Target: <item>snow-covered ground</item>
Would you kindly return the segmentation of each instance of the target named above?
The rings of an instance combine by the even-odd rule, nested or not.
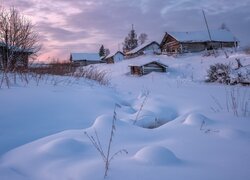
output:
[[[80,80],[73,84],[63,83],[65,78],[58,76],[61,80],[56,86],[52,83],[42,82],[37,86],[32,81],[27,85],[20,84],[7,88],[0,89],[0,179],[37,180],[77,179],[96,180],[103,179],[105,165],[100,154],[93,146],[85,133],[96,138],[95,132],[97,132],[103,151],[107,152],[115,106],[117,118],[115,122],[115,132],[111,146],[111,154],[123,149],[129,152],[117,155],[111,162],[107,179],[132,179],[163,179],[180,180],[184,179],[201,180],[222,179],[233,180],[237,179],[246,180],[250,179],[250,88],[242,86],[227,86],[215,83],[211,84],[204,83],[205,76],[209,65],[219,62],[236,64],[235,58],[240,58],[243,65],[250,64],[250,57],[241,53],[233,54],[229,53],[229,59],[222,52],[219,57],[204,57],[199,54],[194,54],[176,57],[160,56],[143,56],[114,64],[108,64],[94,65],[98,68],[106,71],[110,74],[111,86],[107,87],[101,86],[96,83],[85,80]],[[150,61],[159,61],[169,66],[167,73],[153,73],[140,77],[130,75],[128,65],[135,63],[149,62]]]

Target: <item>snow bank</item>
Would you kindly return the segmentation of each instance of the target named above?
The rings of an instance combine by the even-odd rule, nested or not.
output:
[[[134,159],[140,162],[150,165],[168,165],[172,165],[180,163],[180,161],[175,155],[172,151],[164,147],[158,146],[148,146],[141,149],[134,155]]]
[[[207,124],[211,124],[214,122],[203,115],[198,113],[191,113],[191,114],[187,116],[188,117],[184,120],[183,124],[190,125],[201,126],[203,123],[207,125]]]
[[[48,142],[43,145],[38,149],[39,153],[44,154],[48,155],[46,156],[57,157],[63,157],[75,155],[76,156],[79,154],[86,153],[87,147],[86,143],[80,141],[72,138],[60,138]]]

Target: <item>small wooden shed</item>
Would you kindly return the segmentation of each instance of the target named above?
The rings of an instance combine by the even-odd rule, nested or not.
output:
[[[106,57],[105,58],[105,62],[109,64],[112,63],[120,62],[120,61],[124,60],[124,54],[120,51],[116,51],[118,52],[110,54]]]
[[[6,62],[7,64],[8,54],[12,56],[14,59],[14,64],[12,64],[13,66],[18,67],[23,67],[27,68],[28,67],[29,57],[34,53],[32,49],[23,48],[16,46],[7,46],[5,43],[1,42],[0,41],[0,69],[3,68],[4,64],[2,63],[1,62]]]
[[[168,67],[167,65],[161,63],[156,61],[151,61],[153,62],[145,63],[141,63],[143,64],[137,63],[138,64],[129,65],[131,74],[136,75],[140,75],[140,76],[148,74],[152,72],[166,72]]]

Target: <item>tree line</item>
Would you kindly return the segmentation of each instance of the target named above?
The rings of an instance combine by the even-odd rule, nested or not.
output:
[[[148,39],[148,35],[145,33],[141,33],[137,38],[137,35],[133,25],[132,24],[132,28],[128,34],[125,38],[123,43],[123,53],[126,53],[134,49],[140,45],[144,44]],[[104,44],[103,46],[102,44],[99,50],[99,53],[100,57],[107,56],[109,54],[109,50],[104,48]]]

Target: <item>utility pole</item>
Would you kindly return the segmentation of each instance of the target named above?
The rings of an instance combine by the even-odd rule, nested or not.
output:
[[[208,33],[211,44],[213,51],[215,57],[215,52],[212,44],[212,40],[211,35],[207,21],[204,10],[202,8],[202,11],[205,22]]]
[[[204,10],[202,9],[203,14],[206,26],[210,40],[211,42],[212,40],[210,32],[207,21]]]

